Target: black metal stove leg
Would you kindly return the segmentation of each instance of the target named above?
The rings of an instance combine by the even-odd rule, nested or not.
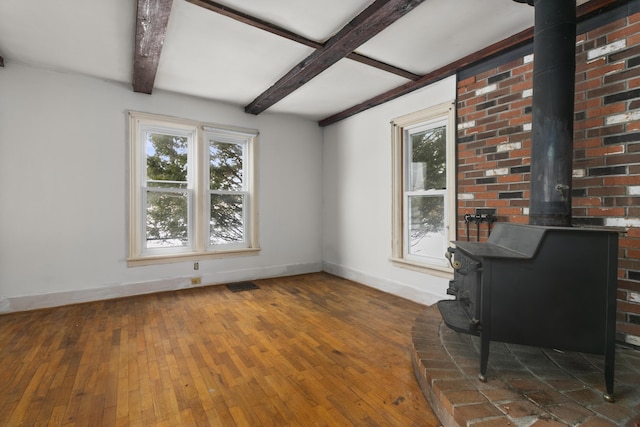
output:
[[[480,373],[478,377],[481,382],[487,382],[486,374],[488,362],[489,352],[489,339],[487,334],[481,334],[480,339],[481,343],[480,344]]]
[[[614,387],[614,378],[615,356],[615,349],[611,350],[607,350],[605,353],[605,376],[606,392],[603,396],[607,402],[615,402]]]

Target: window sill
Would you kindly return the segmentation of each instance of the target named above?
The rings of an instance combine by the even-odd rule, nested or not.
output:
[[[260,252],[260,248],[245,248],[241,249],[212,252],[192,252],[180,254],[173,254],[138,257],[134,257],[127,259],[127,266],[132,267],[163,264],[183,262],[193,262],[211,259],[216,259],[243,256],[251,256],[256,255]]]
[[[433,265],[424,264],[411,261],[401,258],[391,258],[391,261],[394,266],[432,275],[448,279],[453,279],[453,269],[449,267],[445,267]]]

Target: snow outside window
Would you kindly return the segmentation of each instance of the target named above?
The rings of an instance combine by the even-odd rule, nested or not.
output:
[[[449,241],[455,239],[455,216],[454,193],[455,173],[453,135],[454,111],[452,103],[445,104],[395,119],[392,123],[393,161],[393,231],[392,260],[401,266],[449,271],[448,262],[444,257]]]

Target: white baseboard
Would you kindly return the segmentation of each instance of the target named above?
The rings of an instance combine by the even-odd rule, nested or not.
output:
[[[275,266],[260,268],[217,272],[213,274],[200,274],[174,278],[106,286],[96,288],[57,292],[45,294],[0,298],[0,313],[7,313],[24,311],[68,305],[72,304],[111,299],[190,288],[194,287],[191,283],[191,277],[200,276],[203,284],[195,286],[205,286],[244,281],[288,276],[318,272],[322,271],[322,262]]]
[[[407,284],[391,280],[370,275],[358,270],[336,264],[325,262],[323,265],[323,270],[328,273],[363,284],[382,291],[388,293],[425,305],[431,305],[442,299],[450,299],[447,295],[432,292],[424,288],[417,288]],[[446,279],[444,279],[433,276],[433,281],[438,282]]]

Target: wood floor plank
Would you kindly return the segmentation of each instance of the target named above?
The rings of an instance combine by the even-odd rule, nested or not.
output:
[[[351,426],[433,426],[440,425],[422,395],[413,373],[409,355],[412,323],[425,307],[328,274],[314,274],[256,281],[260,289],[233,293],[224,286],[212,286],[0,316],[0,385],[0,425],[69,426]]]

